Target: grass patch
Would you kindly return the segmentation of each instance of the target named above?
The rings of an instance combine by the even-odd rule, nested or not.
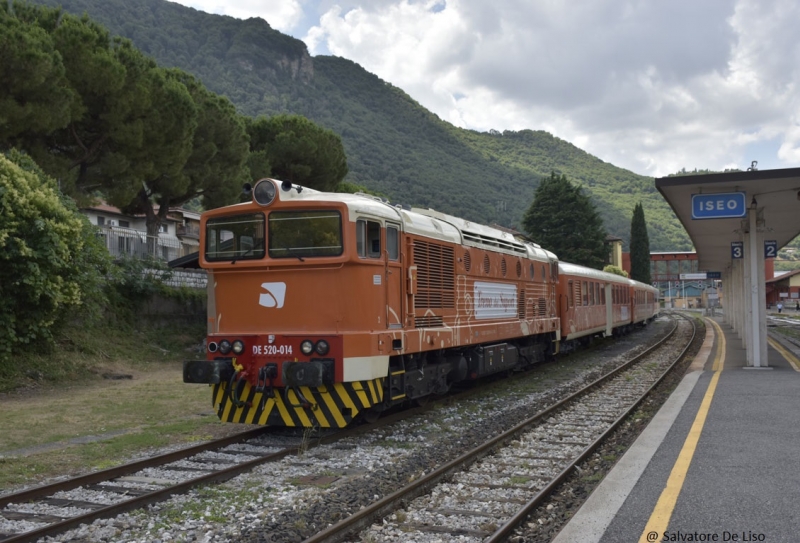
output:
[[[0,364],[0,393],[45,385],[62,386],[69,383],[97,380],[105,370],[123,367],[147,369],[156,364],[179,361],[185,358],[201,356],[197,349],[205,336],[204,322],[189,323],[168,323],[163,327],[147,323],[138,328],[109,326],[86,327],[78,324],[65,328],[56,339],[54,347],[43,352],[23,352],[16,355],[11,364]]]
[[[597,482],[598,482],[604,478],[604,473],[603,473],[599,471],[598,472],[582,477],[581,476],[581,480],[588,483]]]
[[[178,442],[190,442],[210,438],[209,426],[222,426],[221,422],[213,422],[205,418],[140,428],[131,433],[124,434],[101,441],[69,446],[53,450],[0,458],[0,490],[58,475],[75,474],[89,470],[100,470],[114,467],[128,461],[130,457],[141,451],[161,447]]]
[[[785,336],[800,340],[800,330],[790,327],[778,326],[777,331],[781,334]]]

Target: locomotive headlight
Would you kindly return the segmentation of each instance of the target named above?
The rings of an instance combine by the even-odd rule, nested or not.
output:
[[[235,354],[240,355],[244,350],[245,346],[243,341],[241,340],[235,340],[232,345],[232,349]]]
[[[315,346],[315,350],[319,355],[323,356],[328,353],[329,349],[329,345],[327,341],[323,340],[319,340],[316,344]]]
[[[220,353],[224,354],[228,354],[231,350],[231,344],[228,340],[224,339],[219,343],[219,349]]]
[[[314,344],[309,340],[305,340],[301,343],[300,348],[303,354],[308,355],[312,353],[314,349]]]
[[[257,183],[253,191],[253,197],[256,202],[261,205],[264,206],[271,204],[274,199],[276,194],[276,190],[275,186],[271,181],[264,179]]]

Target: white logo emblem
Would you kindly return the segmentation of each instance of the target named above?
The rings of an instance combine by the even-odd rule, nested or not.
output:
[[[275,282],[271,283],[262,283],[261,287],[267,291],[266,293],[260,293],[259,305],[270,308],[274,307],[277,308],[282,308],[284,304],[286,288],[286,284],[283,282]]]

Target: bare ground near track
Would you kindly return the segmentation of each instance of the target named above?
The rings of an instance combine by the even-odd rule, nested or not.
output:
[[[45,385],[0,395],[0,494],[23,485],[32,485],[50,477],[107,468],[125,461],[134,455],[145,455],[154,448],[206,440],[245,430],[244,425],[222,425],[211,408],[211,393],[207,386],[182,383],[182,371],[180,362],[163,363],[135,367],[113,366],[96,370],[97,377],[91,381],[59,386]]]

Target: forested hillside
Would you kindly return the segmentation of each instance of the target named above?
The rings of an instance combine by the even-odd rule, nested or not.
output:
[[[135,46],[167,67],[179,67],[197,76],[211,91],[228,96],[241,113],[252,116],[285,113],[301,114],[341,135],[348,158],[349,180],[390,196],[395,202],[433,208],[479,222],[516,226],[530,203],[539,180],[554,171],[585,187],[599,210],[609,233],[628,240],[634,204],[643,202],[652,250],[690,250],[691,244],[675,216],[655,190],[653,180],[609,164],[543,131],[481,133],[456,128],[423,108],[407,94],[346,59],[327,56],[310,57],[304,44],[271,28],[261,19],[242,20],[209,14],[162,0],[39,0],[35,3],[60,6],[71,13],[86,13],[114,33],[131,39]]]

